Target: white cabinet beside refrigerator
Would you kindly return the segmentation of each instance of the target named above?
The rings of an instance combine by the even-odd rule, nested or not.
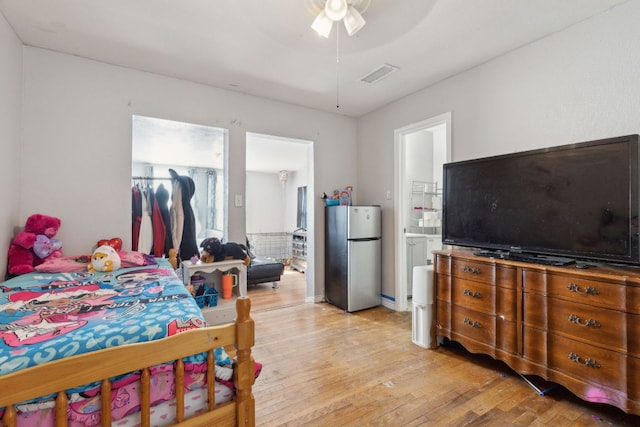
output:
[[[413,285],[413,268],[417,266],[425,266],[433,263],[433,251],[442,249],[442,240],[441,235],[434,235],[406,234],[406,241],[407,279],[407,293],[408,297],[412,297]]]

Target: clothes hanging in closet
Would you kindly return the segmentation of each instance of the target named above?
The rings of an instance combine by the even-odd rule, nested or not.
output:
[[[195,183],[191,177],[178,175],[173,169],[169,169],[172,180],[172,204],[171,208],[172,230],[172,237],[174,245],[179,248],[178,253],[180,260],[186,260],[199,255],[199,250],[196,238],[196,224],[195,215],[191,206],[191,199],[195,193]]]
[[[142,213],[142,206],[140,189],[136,184],[132,188],[132,251],[138,251],[138,244]]]
[[[168,204],[170,195],[162,183],[155,192],[149,182],[158,179],[171,179],[169,178],[133,177],[134,184],[132,188],[132,250],[160,257],[169,255],[169,249],[173,248],[170,232],[171,227]]]
[[[168,252],[173,246],[172,242],[170,220],[168,204],[169,198],[169,193],[166,189],[163,184],[160,184],[156,190],[155,195],[154,208],[152,217],[153,229],[153,241],[154,239],[153,252],[154,256],[159,257],[164,255],[168,257]]]
[[[138,251],[147,254],[151,253],[153,242],[153,229],[151,217],[151,211],[150,207],[152,206],[151,197],[153,192],[151,188],[146,187],[141,190],[141,204],[142,210],[138,246]]]

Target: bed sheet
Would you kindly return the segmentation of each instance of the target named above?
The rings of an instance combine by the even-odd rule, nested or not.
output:
[[[132,343],[151,341],[175,334],[184,330],[206,326],[206,322],[197,304],[166,259],[158,259],[158,266],[139,266],[121,269],[114,272],[31,273],[13,278],[3,283],[4,292],[0,294],[0,376],[36,365],[79,354]],[[184,362],[195,363],[204,361],[204,355],[198,355]]]
[[[175,423],[176,406],[174,388],[174,377],[172,369],[162,369],[152,374],[151,381],[151,426],[167,426]],[[140,416],[139,377],[122,384],[112,390],[112,414],[113,424],[122,427],[133,426],[140,427]],[[83,394],[71,394],[69,408],[67,412],[68,427],[92,427],[100,425],[100,393]],[[17,426],[22,427],[55,427],[55,399],[50,399],[37,403],[18,405]],[[204,372],[200,373],[194,371],[185,375],[185,418],[207,410],[207,393],[205,376]],[[220,382],[215,381],[215,398],[216,406],[232,400],[235,394],[233,388]],[[0,427],[4,427],[1,419]]]

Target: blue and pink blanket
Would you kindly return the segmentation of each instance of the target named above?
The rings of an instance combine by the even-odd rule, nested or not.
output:
[[[79,354],[127,344],[156,340],[188,329],[206,326],[204,318],[195,301],[166,260],[160,259],[158,265],[137,266],[106,273],[102,272],[34,273],[16,277],[1,284],[4,292],[0,292],[0,376],[36,365]]]

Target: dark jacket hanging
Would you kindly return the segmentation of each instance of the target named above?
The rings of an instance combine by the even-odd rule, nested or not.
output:
[[[141,195],[140,188],[136,185],[132,187],[132,250],[137,252],[138,248],[139,236],[141,222],[142,212],[142,208]]]
[[[171,229],[171,223],[168,204],[170,196],[168,190],[161,183],[155,193],[157,205],[158,206],[164,227],[164,234],[163,252],[165,256],[169,257],[169,249],[173,248]],[[154,230],[154,239],[156,235]]]
[[[199,251],[196,239],[196,225],[195,216],[190,201],[195,193],[195,183],[190,177],[178,175],[173,169],[169,169],[173,181],[179,182],[181,190],[182,203],[182,207],[184,215],[184,224],[181,241],[179,245],[179,258],[182,260],[187,260],[194,256],[199,256]],[[178,246],[177,242],[173,243]]]

